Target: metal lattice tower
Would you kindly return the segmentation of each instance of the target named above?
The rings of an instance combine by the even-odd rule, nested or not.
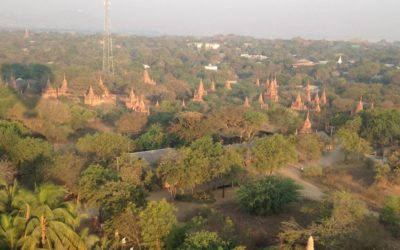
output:
[[[113,44],[111,34],[110,12],[110,0],[104,0],[104,24],[103,45],[103,73],[107,75],[114,75],[114,71],[113,52]]]

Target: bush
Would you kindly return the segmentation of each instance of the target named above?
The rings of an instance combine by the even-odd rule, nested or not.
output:
[[[311,165],[304,168],[303,176],[304,175],[306,177],[317,177],[322,176],[323,172],[323,170],[321,166],[317,164],[313,165]]]
[[[400,197],[389,197],[385,202],[384,206],[381,211],[379,217],[381,222],[382,222],[389,227],[389,229],[393,235],[393,236],[398,237],[400,237]]]
[[[232,249],[231,243],[220,238],[217,233],[213,232],[205,231],[200,231],[189,235],[185,240],[183,245],[184,246],[179,249],[184,250],[225,250]]]
[[[274,176],[269,176],[262,179],[247,184],[241,187],[238,191],[238,198],[241,206],[250,213],[260,215],[266,215],[277,214],[283,211],[284,207],[289,203],[295,201],[299,198],[301,187],[293,182],[291,179]]]

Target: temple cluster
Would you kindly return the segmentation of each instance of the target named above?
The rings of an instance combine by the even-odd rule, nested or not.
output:
[[[48,79],[45,90],[43,91],[42,96],[42,97],[46,99],[53,98],[57,98],[63,96],[67,97],[68,95],[69,97],[68,83],[65,76],[64,77],[63,82],[59,88],[54,88],[51,83],[50,79]]]

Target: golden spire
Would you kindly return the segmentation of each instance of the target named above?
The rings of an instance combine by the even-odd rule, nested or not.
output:
[[[144,69],[143,78],[144,83],[147,84],[152,85],[156,85],[156,82],[152,79],[151,78],[147,70],[148,69]]]
[[[184,99],[183,98],[181,106],[182,108],[186,108],[186,104]]]
[[[320,100],[318,92],[317,92],[314,99],[314,103],[315,105],[319,105],[320,104]]]
[[[275,78],[269,81],[268,79],[266,84],[267,88],[267,97],[270,101],[274,102],[278,102],[279,101],[278,90],[278,86],[276,76]]]
[[[50,79],[48,77],[48,80],[46,84],[46,87],[42,94],[42,97],[45,98],[57,98],[58,96],[58,94],[57,89],[56,89],[52,87]]]
[[[257,76],[256,82],[255,83],[258,88],[260,85],[260,80]]]
[[[301,128],[299,132],[302,134],[308,134],[312,133],[312,126],[311,122],[309,118],[309,112],[307,112],[307,116],[302,128]]]
[[[315,108],[315,112],[320,113],[321,111],[320,105],[318,102]]]
[[[354,112],[354,114],[361,113],[359,112],[363,111],[363,105],[362,96],[361,96],[359,101]]]
[[[203,101],[203,96],[207,95],[207,93],[204,88],[204,84],[202,79],[201,79],[198,87],[194,94],[193,101],[199,101],[199,102]]]
[[[295,101],[293,101],[291,105],[291,109],[301,111],[301,110],[305,110],[306,108],[302,100],[300,93],[297,93],[297,95]]]
[[[306,250],[314,250],[314,240],[312,236],[311,235],[308,239]]]
[[[155,106],[157,108],[159,108],[160,105],[158,100],[157,99]]]
[[[88,90],[87,93],[88,96],[93,96],[94,95],[94,91],[92,85],[90,85]]]
[[[67,96],[68,94],[68,82],[67,82],[65,74],[64,73],[64,78],[61,86],[58,90],[58,95],[61,96]]]

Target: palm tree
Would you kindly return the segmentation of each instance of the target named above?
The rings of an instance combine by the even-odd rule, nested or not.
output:
[[[14,250],[18,249],[18,240],[20,239],[21,235],[21,228],[23,228],[24,220],[23,218],[17,216],[15,217],[6,214],[2,214],[0,217],[0,249],[5,249]]]
[[[25,219],[29,217],[29,215],[31,206],[35,203],[35,197],[29,192],[25,190],[19,188],[18,182],[15,179],[12,184],[8,184],[4,179],[0,178],[0,212],[5,213],[12,215],[16,215],[16,214],[24,212]]]
[[[5,213],[10,213],[14,211],[15,205],[16,196],[17,196],[19,189],[18,184],[16,180],[14,180],[13,184],[8,184],[6,180],[2,178],[0,178],[0,212]]]
[[[44,184],[35,190],[36,201],[37,203],[31,212],[25,223],[24,232],[24,236],[18,241],[22,249],[35,249],[39,248],[54,249],[86,249],[85,245],[80,236],[75,231],[80,224],[80,217],[74,204],[70,202],[64,202],[63,199],[66,193],[63,188],[50,184]]]

